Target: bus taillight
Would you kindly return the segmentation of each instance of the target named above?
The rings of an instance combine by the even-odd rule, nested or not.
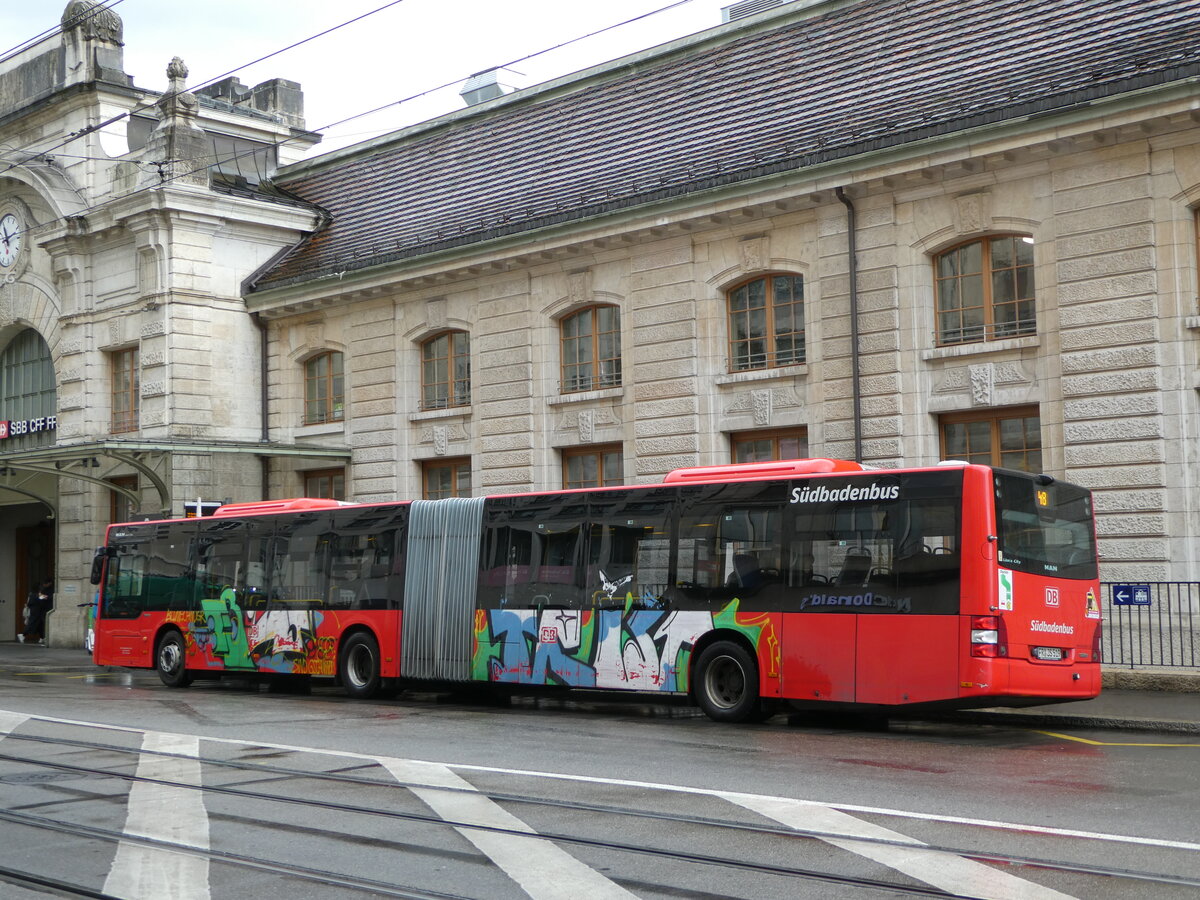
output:
[[[972,616],[971,621],[971,656],[990,658],[1006,656],[1008,651],[1001,639],[1001,621],[999,616]]]

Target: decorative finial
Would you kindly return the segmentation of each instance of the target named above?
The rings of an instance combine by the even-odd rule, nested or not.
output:
[[[166,70],[166,73],[171,83],[170,91],[176,92],[183,89],[183,85],[189,73],[187,66],[181,58],[177,56],[171,60]]]

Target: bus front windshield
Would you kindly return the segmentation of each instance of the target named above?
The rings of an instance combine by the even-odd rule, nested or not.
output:
[[[1097,557],[1094,533],[1091,492],[1077,486],[1016,472],[995,471],[994,475],[999,561],[1002,566],[1018,571],[1053,577],[1088,580],[1097,578]]]

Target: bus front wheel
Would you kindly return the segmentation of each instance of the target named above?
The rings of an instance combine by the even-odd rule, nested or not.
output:
[[[381,692],[382,680],[380,673],[380,656],[377,641],[370,635],[363,632],[349,636],[342,648],[339,660],[339,676],[344,689],[349,696],[358,699],[366,699],[376,696]]]
[[[759,712],[758,667],[754,658],[742,645],[733,642],[721,641],[709,646],[701,653],[696,665],[695,698],[702,711],[713,720],[724,722],[741,722],[753,720]]]
[[[163,684],[169,687],[180,688],[188,686],[192,679],[185,666],[186,659],[183,636],[178,631],[169,631],[160,638],[155,652],[156,669]]]

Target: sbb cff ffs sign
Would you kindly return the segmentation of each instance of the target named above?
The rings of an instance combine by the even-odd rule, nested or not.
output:
[[[0,440],[48,431],[56,430],[56,416],[48,416],[22,420],[0,420]]]

